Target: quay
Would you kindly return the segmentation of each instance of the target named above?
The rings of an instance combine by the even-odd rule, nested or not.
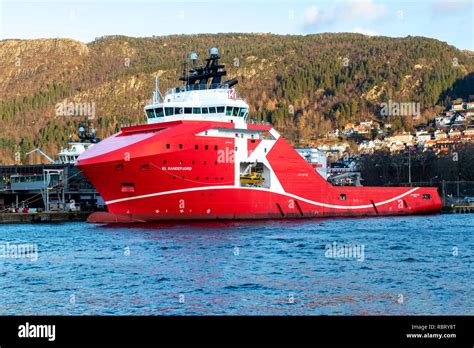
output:
[[[88,216],[93,212],[89,211],[82,211],[80,212],[49,212],[27,213],[0,213],[0,224],[19,223],[40,223],[63,222],[82,221],[86,221]]]

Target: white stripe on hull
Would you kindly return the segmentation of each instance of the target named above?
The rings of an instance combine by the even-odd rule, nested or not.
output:
[[[191,192],[208,190],[231,189],[255,190],[277,194],[282,195],[296,199],[313,205],[337,209],[349,209],[351,210],[373,208],[372,204],[365,205],[351,206],[334,205],[330,204],[313,201],[287,192],[282,193],[263,188],[249,187],[238,187],[225,185],[227,186],[221,186],[199,187],[184,189],[161,192],[123,198],[107,201],[105,202],[107,205],[122,202],[153,197],[187,192]],[[416,191],[419,187],[416,187],[400,195],[387,200],[375,203],[375,206],[380,206],[392,202]]]

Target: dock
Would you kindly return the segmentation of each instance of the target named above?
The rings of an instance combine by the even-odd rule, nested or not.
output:
[[[0,224],[27,223],[42,223],[82,221],[86,221],[88,217],[93,211],[67,212],[59,211],[57,212],[50,212],[28,213],[0,213]]]

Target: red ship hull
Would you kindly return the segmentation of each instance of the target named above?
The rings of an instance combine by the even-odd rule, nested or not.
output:
[[[89,222],[138,222],[180,220],[258,219],[404,215],[438,213],[441,209],[441,201],[436,188],[406,187],[361,187],[333,186],[325,180],[281,137],[269,126],[247,125],[244,130],[235,128],[233,123],[202,121],[177,121],[164,123],[123,128],[121,132],[95,145],[80,156],[77,164],[106,201],[108,212],[95,213],[89,218]],[[239,164],[258,162],[259,160],[266,171],[268,187],[243,186],[239,179]],[[271,133],[273,140],[253,139],[253,134]],[[212,130],[219,130],[215,135]]]

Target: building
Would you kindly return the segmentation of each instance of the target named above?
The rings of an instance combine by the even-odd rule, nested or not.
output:
[[[418,131],[420,132],[416,132],[416,139],[417,143],[421,144],[426,142],[427,141],[431,140],[432,136],[428,132],[424,131]]]
[[[437,140],[442,139],[446,139],[448,136],[448,134],[444,131],[437,129],[434,133],[434,138]]]

